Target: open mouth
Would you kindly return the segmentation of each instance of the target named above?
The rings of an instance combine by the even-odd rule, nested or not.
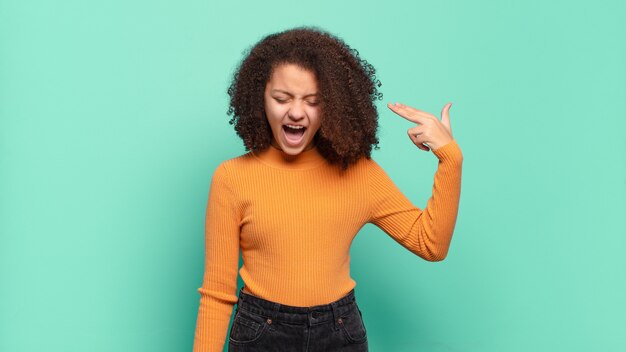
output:
[[[285,136],[286,140],[292,145],[298,145],[302,141],[306,127],[297,125],[283,125],[283,129]]]

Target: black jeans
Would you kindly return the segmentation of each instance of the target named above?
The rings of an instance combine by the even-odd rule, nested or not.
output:
[[[239,292],[239,297],[234,319],[229,336],[229,352],[261,351],[312,352],[345,351],[368,351],[368,342],[361,312],[356,302],[354,289],[338,300],[325,305],[306,307],[289,306],[267,300],[245,293],[242,288]]]

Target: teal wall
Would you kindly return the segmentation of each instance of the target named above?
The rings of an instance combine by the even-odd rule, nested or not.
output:
[[[342,37],[377,68],[385,100],[379,102],[381,148],[373,155],[412,201],[422,208],[430,196],[437,158],[416,148],[405,135],[410,123],[386,109],[385,102],[400,101],[439,116],[443,104],[452,100],[451,129],[465,155],[460,212],[448,259],[432,264],[413,255],[373,225],[366,225],[352,247],[352,272],[373,351],[625,351],[626,343],[618,336],[626,328],[626,181],[626,24],[626,6],[621,1],[312,1],[168,1],[2,0],[0,6],[0,351],[191,351],[203,271],[204,211],[212,172],[220,162],[245,152],[228,121],[226,88],[243,50],[267,34],[299,25],[317,25]]]

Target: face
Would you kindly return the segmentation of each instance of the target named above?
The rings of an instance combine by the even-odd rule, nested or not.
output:
[[[312,149],[314,137],[321,124],[321,104],[317,81],[314,73],[294,64],[282,64],[275,68],[266,86],[264,94],[264,106],[268,121],[271,127],[273,136],[272,145],[282,150],[289,155],[296,155],[305,150]]]

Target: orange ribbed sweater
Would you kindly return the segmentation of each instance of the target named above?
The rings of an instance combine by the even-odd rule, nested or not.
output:
[[[455,139],[432,152],[440,160],[434,178],[433,194],[423,210],[413,205],[374,160],[363,158],[344,172],[328,163],[315,147],[292,157],[273,146],[261,152],[250,152],[222,163],[216,169],[212,177],[206,213],[205,242],[205,269],[202,287],[197,290],[201,295],[193,351],[222,351],[227,337],[227,331],[234,305],[237,301],[237,271],[245,283],[245,291],[262,298],[291,306],[309,306],[326,304],[341,298],[357,285],[350,275],[350,246],[358,231],[368,222],[376,225],[408,250],[429,261],[440,261],[446,256],[456,222],[461,187],[462,153]],[[240,247],[244,263],[238,270]]]

